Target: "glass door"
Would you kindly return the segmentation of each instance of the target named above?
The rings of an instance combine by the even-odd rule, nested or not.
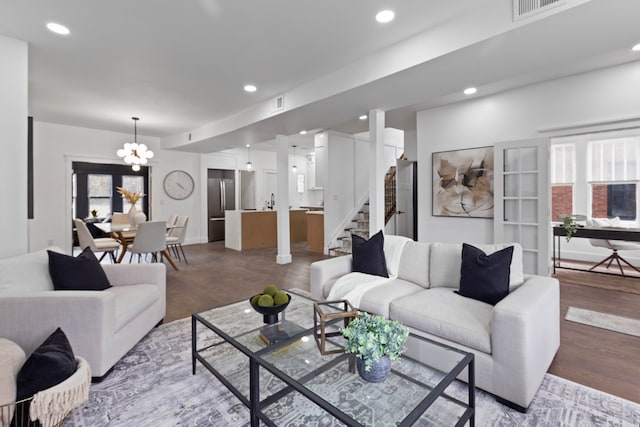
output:
[[[550,250],[551,244],[549,182],[548,168],[549,150],[549,139],[534,139],[499,143],[495,144],[495,195],[494,238],[495,242],[517,242],[523,247],[523,267],[526,274],[549,275],[551,266]]]

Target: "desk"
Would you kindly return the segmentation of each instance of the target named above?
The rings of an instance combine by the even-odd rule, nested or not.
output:
[[[109,234],[116,239],[122,244],[122,251],[115,263],[121,263],[128,247],[134,240],[136,232],[136,228],[128,224],[126,225],[114,225],[111,223],[94,223],[95,226],[104,232]],[[162,252],[163,255],[175,270],[179,270],[166,248]],[[173,225],[167,225],[167,230],[176,227]]]
[[[616,240],[640,242],[640,229],[632,228],[617,228],[609,227],[605,228],[589,227],[579,227],[573,235],[572,238],[586,238],[593,239]],[[559,262],[561,258],[560,253],[560,241],[561,237],[566,237],[567,233],[563,226],[553,226],[553,236],[555,237],[553,249],[553,270],[555,274],[556,266],[560,267]],[[557,246],[557,259],[556,256],[556,244]],[[556,262],[558,260],[558,265]]]

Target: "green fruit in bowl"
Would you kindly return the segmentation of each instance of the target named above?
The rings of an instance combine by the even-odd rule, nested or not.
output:
[[[278,288],[274,285],[268,285],[264,288],[263,293],[264,294],[269,295],[272,297],[278,292]]]
[[[263,307],[268,307],[273,306],[274,301],[271,295],[265,294],[264,294],[260,296],[258,300],[257,305]]]
[[[287,303],[289,298],[285,291],[280,290],[278,291],[277,291],[273,297],[274,303],[274,305],[279,305]]]
[[[262,294],[260,294],[253,296],[251,299],[251,304],[256,305],[258,305],[258,301]]]

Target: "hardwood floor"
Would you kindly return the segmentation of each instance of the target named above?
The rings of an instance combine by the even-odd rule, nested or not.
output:
[[[557,276],[561,282],[561,343],[560,348],[549,370],[553,374],[640,403],[640,338],[563,320],[569,306],[640,319],[640,294],[618,291],[614,289],[640,289],[640,279],[558,269]],[[324,256],[306,251],[306,244],[293,244],[291,249],[293,260],[292,264],[280,265],[275,263],[277,249],[257,249],[239,252],[225,249],[222,241],[208,244],[184,246],[190,264],[179,263],[180,271],[167,270],[167,311],[166,322],[189,316],[193,313],[240,300],[260,292],[266,284],[272,283],[283,288],[294,288],[309,289],[309,264]],[[606,286],[612,289],[603,289],[593,286]]]
[[[309,267],[312,262],[324,258],[321,254],[313,253],[306,250],[306,243],[296,243],[291,246],[293,263],[281,265],[276,263],[277,250],[273,248],[238,251],[224,248],[224,242],[183,246],[189,263],[179,263],[179,272],[167,267],[167,309],[166,322],[190,316],[192,313],[227,304],[246,298],[261,292],[266,284],[274,284],[280,288],[298,288],[309,290]]]
[[[635,289],[640,290],[640,279],[634,278],[558,269],[556,275],[561,284],[561,343],[560,348],[549,370],[552,374],[640,403],[640,338],[564,320],[567,309],[571,306],[640,320],[640,294],[619,291],[605,288]]]

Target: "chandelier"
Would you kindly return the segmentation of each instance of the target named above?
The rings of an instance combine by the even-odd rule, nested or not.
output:
[[[148,150],[146,144],[137,144],[137,121],[140,119],[136,117],[131,117],[134,122],[134,143],[125,143],[123,148],[117,150],[117,155],[122,158],[126,164],[131,165],[134,171],[140,171],[140,165],[146,165],[148,160],[155,155],[151,150]]]

